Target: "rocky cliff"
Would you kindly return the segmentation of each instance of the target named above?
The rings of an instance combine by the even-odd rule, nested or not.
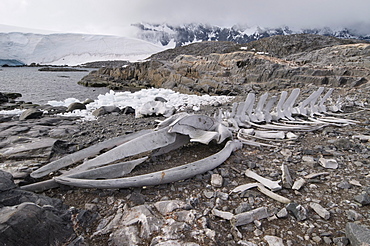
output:
[[[88,86],[108,86],[115,89],[130,87],[144,88],[149,87],[158,87],[169,88],[179,92],[218,95],[241,95],[253,90],[259,90],[282,89],[288,87],[301,87],[307,84],[338,86],[359,86],[370,81],[370,44],[357,41],[315,35],[301,34],[302,35],[276,36],[241,45],[230,42],[201,42],[165,51],[152,56],[148,61],[140,63],[134,63],[125,67],[109,68],[103,68],[91,73],[78,83]]]

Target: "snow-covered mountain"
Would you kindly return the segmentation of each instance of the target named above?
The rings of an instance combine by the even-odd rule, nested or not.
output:
[[[9,33],[0,33],[0,59],[14,59],[22,62],[26,64],[37,63],[41,64],[64,65],[76,65],[88,62],[106,60],[121,60],[136,61],[144,59],[155,53],[162,51],[167,48],[161,45],[157,45],[143,40],[123,37],[100,35],[76,34],[38,34],[28,33],[13,32]]]
[[[236,25],[229,28],[225,28],[204,24],[190,24],[178,25],[158,24],[141,23],[132,25],[139,29],[138,38],[157,44],[160,44],[165,46],[171,43],[175,43],[176,46],[180,46],[191,43],[201,41],[231,41],[239,43],[246,43],[266,37],[277,35],[284,35],[305,33],[310,34],[316,34],[341,38],[361,39],[370,41],[370,29],[367,35],[360,34],[355,30],[344,28],[335,30],[328,28],[306,29],[302,29],[296,30],[288,27],[274,28],[246,27]]]

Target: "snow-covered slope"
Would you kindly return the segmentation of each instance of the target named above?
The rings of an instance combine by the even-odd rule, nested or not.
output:
[[[252,27],[237,25],[230,27],[220,27],[211,25],[194,23],[179,25],[160,24],[141,23],[132,25],[138,28],[138,38],[157,44],[166,45],[170,43],[175,43],[176,46],[180,46],[191,43],[201,41],[232,41],[238,43],[246,43],[270,36],[279,35],[284,35],[305,33],[310,34],[316,34],[341,38],[361,39],[370,41],[370,31],[366,34],[360,33],[353,29],[343,28],[338,29],[324,28],[301,29],[297,30],[289,27],[270,28]]]
[[[168,47],[158,45],[145,41],[137,39],[113,36],[80,34],[51,34],[47,35],[39,34],[13,32],[11,33],[0,33],[0,59],[15,59],[28,64],[32,63],[62,65],[75,65],[93,61],[112,60],[121,60],[136,61],[144,59],[155,53],[162,51]]]

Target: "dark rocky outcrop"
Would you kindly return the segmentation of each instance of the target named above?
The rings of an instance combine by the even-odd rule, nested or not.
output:
[[[370,63],[367,58],[370,54],[370,43],[353,43],[352,41],[312,35],[293,35],[291,36],[278,36],[260,40],[256,43],[247,44],[247,48],[240,50],[240,45],[224,42],[208,42],[181,47],[154,55],[151,60],[141,63],[134,63],[124,68],[103,68],[86,76],[79,83],[88,86],[135,87],[139,88],[152,87],[159,87],[172,89],[181,92],[220,95],[242,95],[252,90],[261,89],[265,90],[278,89],[289,87],[301,87],[309,84],[329,86],[351,87],[366,84],[370,79]]]
[[[63,243],[76,236],[75,235],[71,218],[72,214],[68,206],[64,205],[60,200],[17,189],[10,174],[0,170],[0,175],[1,179],[0,184],[1,189],[0,192],[0,245],[15,245],[19,246],[24,245],[58,245]]]

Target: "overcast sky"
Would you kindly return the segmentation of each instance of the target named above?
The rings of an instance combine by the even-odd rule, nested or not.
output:
[[[328,26],[334,28],[340,27],[361,28],[365,33],[370,33],[370,0],[364,0],[228,0],[0,0],[0,24],[37,29],[49,30],[57,32],[73,32],[117,35],[124,36],[129,34],[131,24],[140,22],[176,24],[198,22],[229,27],[235,24],[246,26],[277,27],[286,25],[296,28],[311,28]]]

